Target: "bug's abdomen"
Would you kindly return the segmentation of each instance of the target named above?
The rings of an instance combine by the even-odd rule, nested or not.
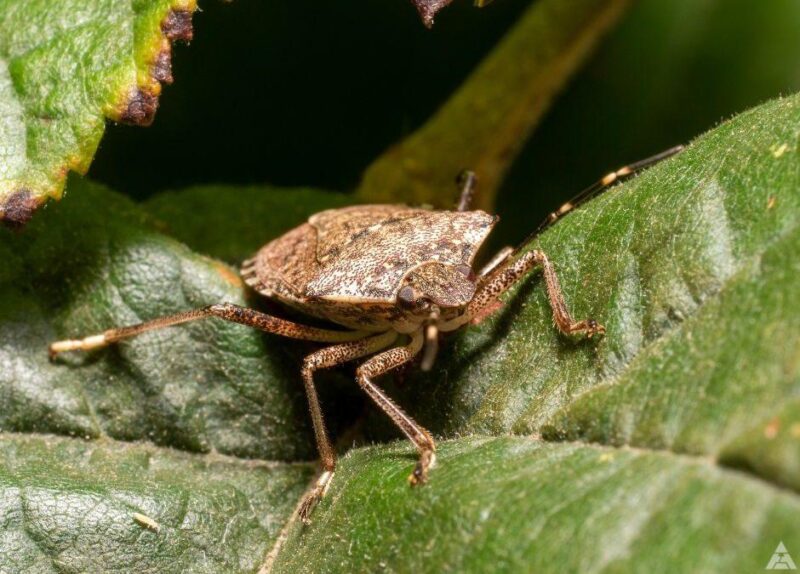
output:
[[[245,282],[260,294],[277,300],[311,316],[325,319],[344,326],[361,330],[382,331],[390,328],[394,313],[391,305],[353,305],[345,303],[306,298],[306,286],[316,276],[320,266],[317,259],[317,231],[310,224],[303,224],[261,248],[254,257],[244,262],[241,268],[241,274]]]
[[[316,231],[310,224],[303,224],[269,243],[260,249],[255,256],[242,264],[241,274],[246,283],[258,292],[268,297],[293,300],[302,304],[307,284],[316,274],[319,266],[316,256]]]

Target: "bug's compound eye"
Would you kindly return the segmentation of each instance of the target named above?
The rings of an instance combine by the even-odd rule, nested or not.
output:
[[[398,303],[403,307],[409,309],[415,308],[415,304],[417,299],[417,294],[413,287],[406,285],[399,290],[397,297]]]

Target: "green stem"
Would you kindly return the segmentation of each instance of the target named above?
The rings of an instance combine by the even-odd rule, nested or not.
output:
[[[507,35],[476,69],[452,97],[419,129],[401,142],[390,148],[369,167],[357,192],[361,200],[378,202],[401,201],[417,204],[425,203],[440,207],[451,207],[456,196],[453,181],[460,169],[469,168],[478,172],[481,182],[475,205],[483,209],[490,209],[506,172],[555,96],[573,73],[592,51],[600,38],[623,13],[629,0],[540,0],[531,6]]]

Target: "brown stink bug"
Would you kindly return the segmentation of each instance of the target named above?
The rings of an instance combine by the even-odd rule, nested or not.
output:
[[[556,327],[565,334],[581,333],[590,336],[604,333],[604,327],[592,319],[574,321],[567,309],[553,265],[542,251],[505,248],[479,270],[473,270],[474,257],[497,221],[496,217],[468,207],[477,181],[470,171],[459,176],[462,192],[456,211],[441,211],[397,205],[363,205],[324,211],[261,248],[254,257],[242,263],[241,276],[257,292],[309,315],[347,328],[337,330],[302,325],[227,302],[163,317],[136,325],[112,329],[82,339],[54,342],[50,347],[51,357],[66,351],[95,349],[141,333],[207,317],[216,317],[291,338],[332,344],[305,357],[302,373],[323,471],[301,506],[301,517],[305,522],[317,501],[324,496],[335,470],[335,454],[328,437],[313,380],[314,372],[373,354],[355,370],[358,384],[416,446],[420,457],[409,479],[412,485],[424,483],[435,460],[435,443],[430,433],[415,422],[372,381],[377,377],[414,360],[421,352],[423,370],[432,368],[440,332],[452,332],[486,316],[498,307],[498,297],[536,267],[541,265]],[[621,176],[674,152],[678,148],[612,173],[582,195],[588,195]],[[575,207],[575,200],[551,215],[551,222]]]

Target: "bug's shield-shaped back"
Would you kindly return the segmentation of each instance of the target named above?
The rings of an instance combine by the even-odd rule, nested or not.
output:
[[[458,212],[417,210],[383,205],[380,213],[371,210],[379,206],[364,206],[361,214],[356,207],[347,219],[360,223],[347,230],[329,218],[341,217],[341,210],[319,214],[309,221],[318,229],[318,258],[322,264],[316,276],[307,286],[307,295],[331,300],[350,301],[393,302],[403,278],[417,266],[433,261],[451,265],[471,265],[478,250],[496,222],[496,217],[481,211]]]

